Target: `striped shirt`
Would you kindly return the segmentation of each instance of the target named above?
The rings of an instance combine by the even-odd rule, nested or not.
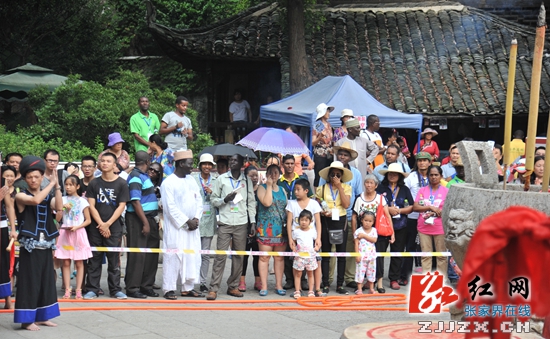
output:
[[[134,201],[138,200],[141,202],[142,208],[145,214],[155,214],[158,210],[158,203],[153,184],[148,175],[135,167],[127,178],[128,186],[129,184],[130,201]],[[136,212],[132,203],[127,204],[127,212]]]

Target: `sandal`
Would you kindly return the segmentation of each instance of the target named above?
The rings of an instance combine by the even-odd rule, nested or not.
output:
[[[84,299],[83,298],[82,293],[82,289],[76,289],[75,299],[80,300]]]
[[[261,281],[257,281],[256,283],[255,281],[254,288],[254,289],[259,291],[263,288],[262,287]]]
[[[297,290],[296,290],[293,295],[294,299],[297,299],[301,297],[301,291]]]
[[[315,292],[314,292],[310,290],[308,293],[308,297],[315,297]]]
[[[355,292],[356,295],[363,295],[363,293],[361,289],[357,289]]]
[[[194,290],[190,290],[190,291],[181,292],[181,296],[184,297],[191,297],[200,298],[204,297],[204,294],[198,292]]]
[[[246,285],[245,281],[240,281],[238,288],[239,291],[242,292],[246,292]]]
[[[286,290],[284,289],[277,289],[275,290],[276,294],[277,294],[281,296],[287,295],[286,294]]]
[[[328,294],[324,292],[320,289],[315,291],[315,296],[318,297],[327,297]]]
[[[174,291],[169,291],[164,294],[164,298],[168,300],[176,300],[177,298],[176,293],[175,295]]]
[[[70,299],[72,292],[72,288],[70,287],[65,290],[65,293],[62,298],[65,299]]]
[[[260,290],[259,293],[260,296],[267,296],[268,294],[268,290]]]

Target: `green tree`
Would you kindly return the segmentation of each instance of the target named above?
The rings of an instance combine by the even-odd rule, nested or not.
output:
[[[131,155],[134,153],[133,138],[129,128],[129,121],[131,116],[138,111],[138,97],[147,96],[151,103],[150,111],[156,113],[160,119],[165,112],[173,110],[175,103],[175,96],[171,91],[154,89],[150,85],[146,77],[140,72],[120,71],[117,77],[110,79],[103,85],[93,81],[78,83],[78,76],[71,76],[66,84],[59,87],[52,93],[43,88],[39,88],[30,92],[29,97],[30,105],[35,108],[38,123],[25,130],[32,134],[41,136],[46,143],[56,139],[62,142],[80,142],[84,147],[93,148],[99,144],[106,145],[108,135],[113,132],[120,132]],[[197,140],[190,145],[197,155],[201,149],[214,143],[210,136],[202,134],[198,127],[196,110],[188,109],[188,115],[192,122],[194,130],[198,132]]]
[[[116,62],[120,54],[121,40],[115,33],[114,29],[117,25],[117,18],[112,8],[105,1],[91,0],[21,0],[17,1],[0,1],[0,69],[6,69],[19,66],[28,62],[50,68],[59,74],[79,73],[87,80],[102,81],[116,70]]]

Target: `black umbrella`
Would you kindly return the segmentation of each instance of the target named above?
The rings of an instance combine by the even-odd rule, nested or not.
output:
[[[215,156],[232,156],[238,154],[246,158],[247,157],[250,159],[257,159],[256,155],[254,154],[253,150],[240,146],[228,143],[221,144],[212,146],[204,148],[200,153],[199,156],[203,154],[203,153],[207,153],[211,154]]]

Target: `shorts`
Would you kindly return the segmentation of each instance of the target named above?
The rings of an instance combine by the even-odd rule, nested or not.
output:
[[[295,256],[297,257],[294,257],[293,269],[294,269],[298,271],[302,271],[305,269],[308,271],[313,271],[317,269],[318,268],[318,264],[316,258],[314,257],[302,258],[304,257]]]

